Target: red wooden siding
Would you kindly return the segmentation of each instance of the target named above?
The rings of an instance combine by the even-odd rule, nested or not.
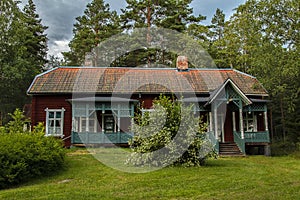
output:
[[[63,132],[65,136],[65,137],[69,137],[71,133],[72,125],[72,108],[70,103],[65,100],[70,99],[71,99],[71,95],[57,95],[53,96],[33,96],[32,101],[32,113],[31,118],[32,126],[35,126],[40,122],[46,123],[46,113],[45,108],[52,109],[59,109],[63,108],[65,109],[64,118],[64,128]],[[65,146],[69,147],[71,144],[71,140],[70,138],[66,140],[65,141]]]

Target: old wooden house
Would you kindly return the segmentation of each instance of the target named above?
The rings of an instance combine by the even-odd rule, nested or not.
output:
[[[208,124],[207,133],[210,139],[215,145],[216,150],[221,154],[243,154],[250,153],[254,148],[259,149],[264,153],[268,154],[270,141],[268,128],[267,99],[268,93],[255,77],[233,69],[217,69],[159,68],[119,68],[111,67],[107,68],[95,67],[58,67],[36,76],[27,93],[32,96],[32,106],[31,119],[33,126],[40,122],[44,122],[46,129],[46,135],[60,137],[64,140],[66,146],[85,144],[127,144],[128,139],[132,137],[134,133],[129,132],[129,128],[137,106],[142,105],[144,111],[151,109],[153,99],[162,94],[173,94],[184,97],[183,101],[195,104],[195,113],[201,115]]]

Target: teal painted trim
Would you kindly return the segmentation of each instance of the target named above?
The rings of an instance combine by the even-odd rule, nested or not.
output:
[[[262,112],[266,112],[267,110],[267,105],[262,103],[254,103],[251,105],[249,105],[243,108],[243,112],[256,112],[254,111]]]
[[[264,108],[264,112],[267,112],[267,105],[265,103]]]
[[[206,138],[212,145],[214,149],[217,153],[218,155],[219,153],[219,141],[215,138],[214,133],[212,130],[211,132],[207,132],[206,134]]]
[[[242,139],[240,133],[236,132],[232,133],[234,134],[234,141],[240,149],[243,154],[246,154],[245,145],[245,139]]]
[[[82,133],[72,132],[72,144],[109,144],[113,143],[116,144],[123,144],[128,143],[129,139],[130,139],[134,136],[133,135],[132,133],[120,133],[122,132],[114,133],[90,133],[86,132]]]
[[[245,132],[245,142],[250,143],[270,143],[270,139],[269,132],[267,131],[263,131],[265,132]]]

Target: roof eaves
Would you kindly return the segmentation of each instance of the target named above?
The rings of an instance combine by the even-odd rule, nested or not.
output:
[[[38,78],[45,75],[46,74],[47,74],[58,69],[59,68],[61,67],[56,67],[54,68],[53,68],[37,75],[35,77],[28,89],[26,93],[28,94],[26,95],[34,94],[30,92],[31,89],[37,79]]]
[[[257,77],[251,75],[240,71],[235,69],[233,69],[234,71],[241,74],[249,77],[257,80],[260,86],[262,87],[266,94],[268,94],[268,92],[265,88],[260,82],[257,78]],[[246,95],[251,95],[249,94],[248,94]]]

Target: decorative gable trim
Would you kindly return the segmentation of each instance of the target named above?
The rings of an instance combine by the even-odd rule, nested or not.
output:
[[[235,92],[237,92],[240,96],[245,104],[248,105],[252,104],[252,102],[240,89],[231,79],[227,79],[220,87],[213,92],[211,96],[209,101],[205,104],[205,106],[212,103],[212,102],[216,100],[220,93],[224,90],[225,90],[226,86],[229,84],[231,85]]]

